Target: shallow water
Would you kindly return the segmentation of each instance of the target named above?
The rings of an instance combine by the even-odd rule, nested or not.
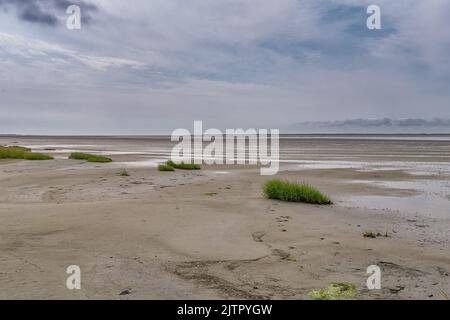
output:
[[[405,214],[444,218],[450,218],[450,181],[446,180],[423,180],[401,181],[381,181],[359,180],[354,180],[350,183],[359,183],[370,184],[377,186],[402,190],[413,190],[417,193],[413,195],[400,197],[392,196],[356,195],[349,197],[344,197],[340,199],[344,204],[348,205],[380,210],[398,211]]]

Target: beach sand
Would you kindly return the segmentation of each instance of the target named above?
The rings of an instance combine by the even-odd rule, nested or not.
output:
[[[296,161],[286,162],[277,177],[297,181],[308,181],[333,199],[334,205],[323,206],[266,200],[260,192],[264,182],[274,177],[260,175],[257,166],[205,166],[199,171],[158,172],[155,163],[166,158],[170,144],[164,139],[145,140],[125,139],[1,137],[0,144],[30,145],[56,156],[56,160],[44,161],[0,160],[0,299],[7,299],[245,299],[308,299],[308,291],[325,287],[332,282],[347,282],[356,285],[356,299],[443,299],[450,290],[450,202],[448,162],[450,141],[412,141],[394,142],[364,141],[334,140],[316,139],[307,151],[307,141],[285,141],[281,148],[300,150],[303,157],[290,155]],[[68,151],[79,149],[100,151],[113,157],[112,164],[96,164],[66,159]],[[66,268],[70,265],[79,265],[82,273],[81,290],[68,290]],[[368,290],[366,268],[377,264],[382,270],[380,290]],[[381,233],[377,238],[364,238],[362,233],[367,230]],[[130,176],[117,175],[125,167]],[[145,150],[148,146],[152,147],[148,154],[137,150]]]

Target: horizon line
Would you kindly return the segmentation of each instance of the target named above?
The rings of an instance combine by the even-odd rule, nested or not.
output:
[[[366,133],[354,132],[342,133],[318,132],[316,133],[280,133],[279,136],[313,136],[317,135],[326,136],[347,136],[351,135],[358,136],[419,136],[417,135],[425,136],[448,135],[450,136],[450,132],[439,133],[441,132],[429,133],[420,132],[414,133],[409,132],[407,133]],[[82,137],[125,137],[170,137],[172,134],[13,134],[7,133],[5,134],[0,134],[0,137],[62,137],[60,138],[69,137],[75,137],[73,138]]]

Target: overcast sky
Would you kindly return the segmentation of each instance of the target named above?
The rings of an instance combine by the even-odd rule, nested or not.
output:
[[[414,127],[419,131],[450,130],[450,98],[450,1],[446,0],[128,0],[89,0],[81,1],[59,0],[0,0],[0,133],[39,134],[144,134],[169,133],[180,127],[192,128],[194,120],[204,120],[204,127],[233,128],[280,128],[282,132],[325,131],[328,123],[336,131],[349,131],[349,126],[361,125],[362,131],[387,131],[393,127],[408,128]],[[71,4],[80,4],[82,11],[82,30],[66,29],[66,8]],[[378,4],[382,11],[382,30],[368,30],[366,26],[368,4]]]

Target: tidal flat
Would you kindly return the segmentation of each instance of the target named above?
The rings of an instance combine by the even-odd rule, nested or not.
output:
[[[236,165],[202,165],[201,170],[165,172],[157,171],[158,164],[168,160],[173,145],[168,137],[66,137],[0,136],[0,145],[17,145],[51,156],[54,160],[36,161],[3,158],[0,163],[0,299],[99,299],[311,299],[308,293],[328,286],[332,283],[350,283],[355,289],[353,299],[444,299],[450,288],[450,136],[301,136],[281,136],[280,143],[280,172],[274,176],[262,176],[258,166]],[[267,199],[262,192],[263,185],[272,178],[309,183],[332,199],[333,204],[324,206]],[[82,273],[81,290],[67,290],[66,285],[66,267],[78,264]],[[367,269],[372,264],[381,268],[381,290],[369,290],[366,285]],[[96,163],[67,158],[76,151],[112,158],[110,163]],[[376,237],[364,237],[369,231]]]

